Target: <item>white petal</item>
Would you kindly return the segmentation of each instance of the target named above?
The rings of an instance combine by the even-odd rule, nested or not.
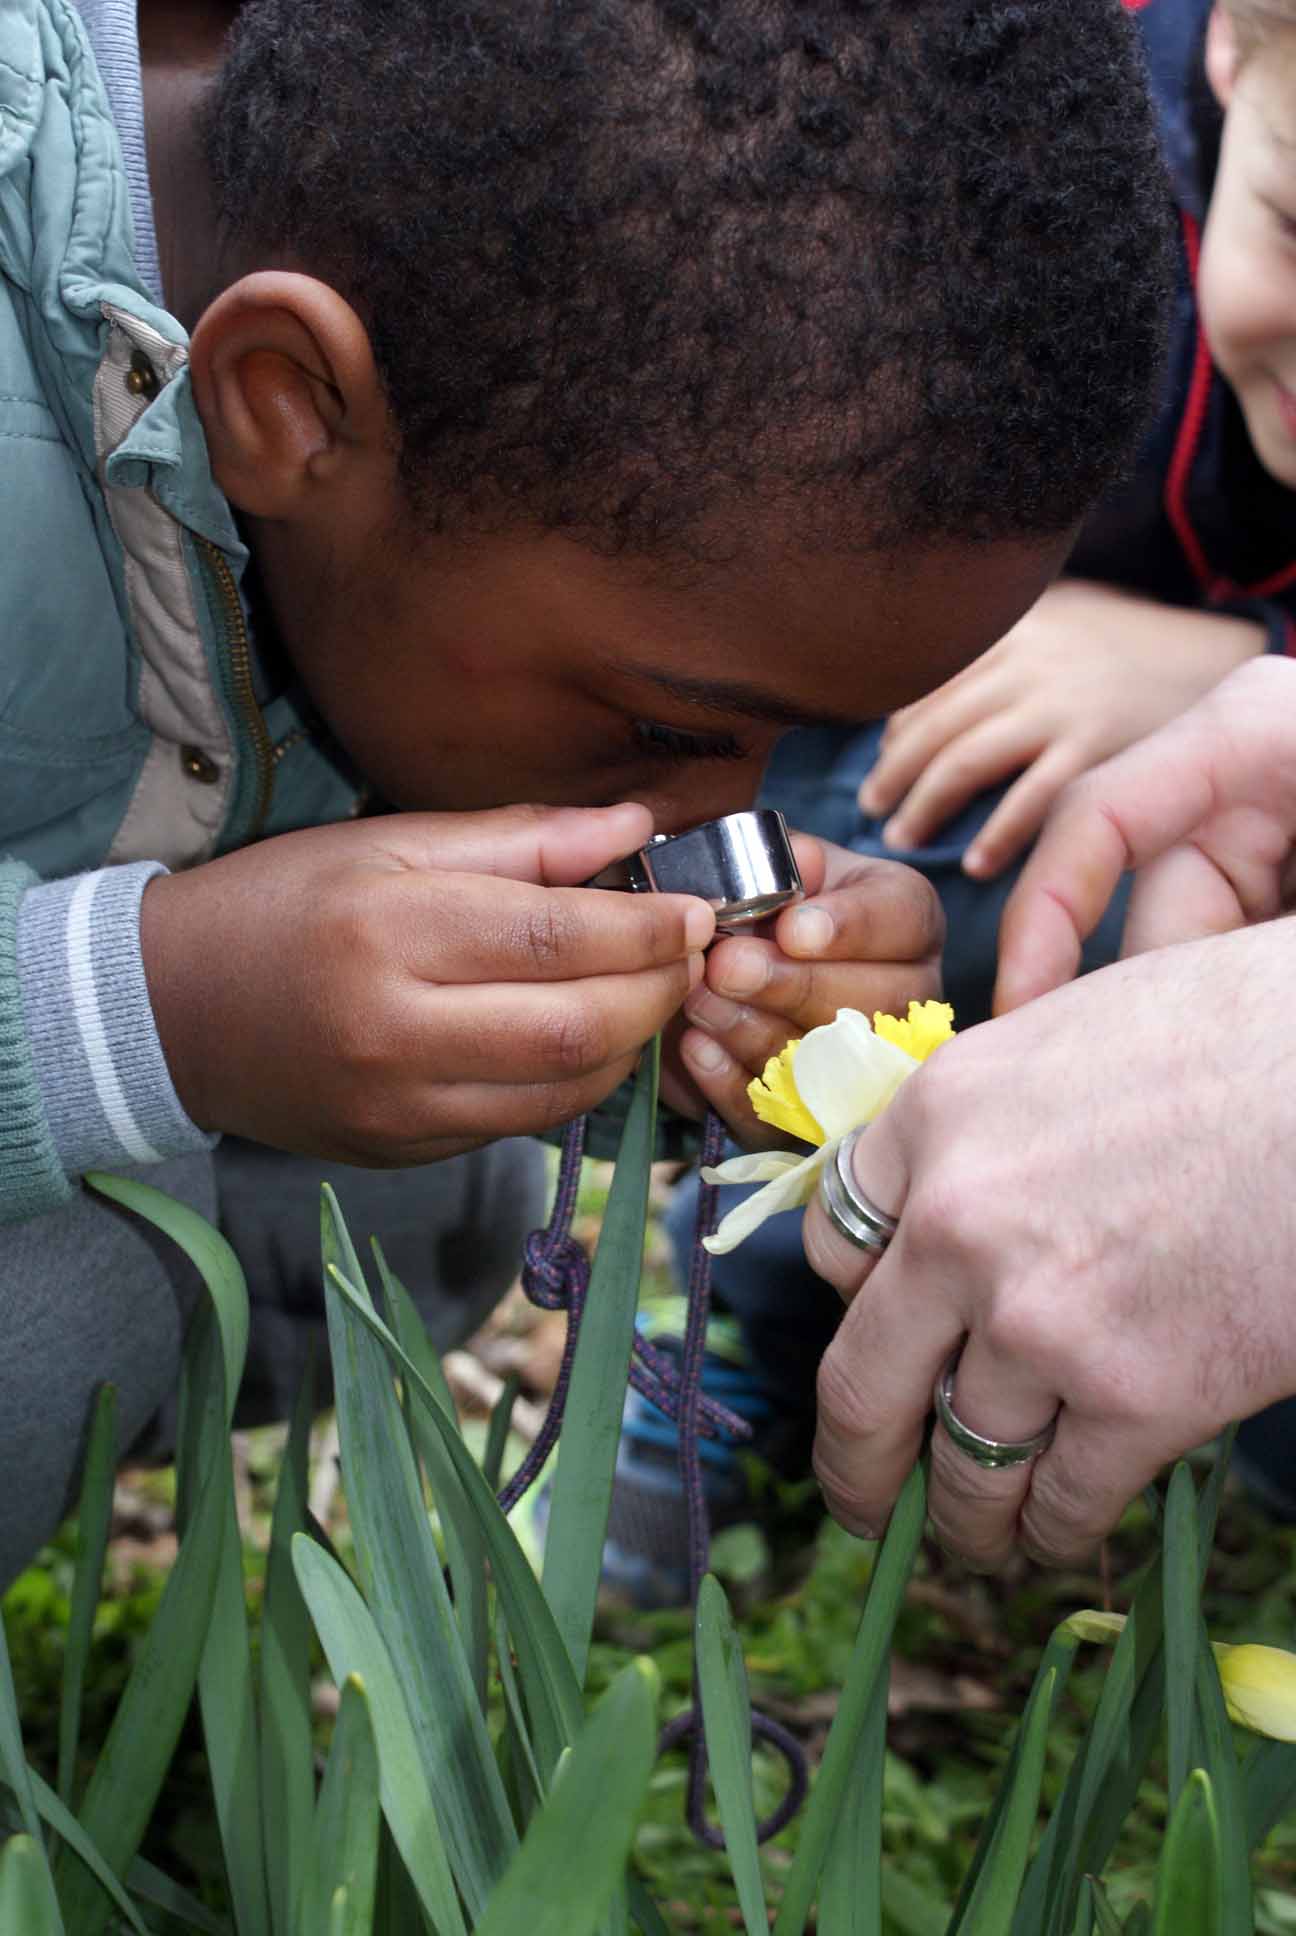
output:
[[[705,1248],[714,1255],[727,1253],[748,1236],[772,1214],[806,1205],[813,1194],[828,1150],[817,1150],[804,1159],[794,1161],[761,1189],[739,1204],[724,1217],[713,1236],[704,1239]],[[720,1167],[729,1172],[738,1164],[762,1160],[754,1158],[739,1158]],[[715,1172],[703,1172],[709,1179]]]
[[[771,1181],[790,1169],[799,1167],[804,1158],[785,1151],[769,1151],[742,1155],[728,1159],[715,1167],[703,1167],[701,1173],[703,1180],[709,1183],[724,1183],[739,1184]]]
[[[834,1022],[809,1031],[797,1049],[794,1068],[797,1091],[830,1140],[839,1138],[851,1129],[876,1117],[892,1098],[900,1085],[919,1065],[913,1057],[875,1033],[867,1019],[857,1010],[841,1009]]]

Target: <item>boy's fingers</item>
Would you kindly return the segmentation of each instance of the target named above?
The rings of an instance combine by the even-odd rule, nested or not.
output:
[[[521,983],[465,985],[434,991],[408,1005],[406,1054],[416,1069],[421,1062],[435,1080],[510,1085],[571,1081],[599,1072],[638,1050],[667,1023],[703,970],[701,954],[679,963],[634,974],[588,977],[576,983],[532,985]]]
[[[398,950],[411,972],[430,982],[455,983],[578,981],[598,974],[623,974],[682,960],[705,947],[714,932],[714,916],[703,901],[680,895],[635,895],[575,888],[552,888],[458,872],[410,873],[399,879],[399,916],[390,900],[385,905],[387,920],[399,920],[399,930],[387,929],[386,946]]]
[[[650,811],[635,802],[603,808],[519,806],[471,813],[403,814],[392,817],[389,832],[392,853],[411,866],[505,876],[538,884],[575,886],[645,843],[654,829]]]
[[[705,980],[690,995],[684,1007],[690,1021],[722,1042],[731,1056],[745,1067],[749,1076],[760,1074],[769,1058],[780,1053],[790,1036],[834,1020],[841,1008],[853,1008],[870,1016],[877,1011],[904,1015],[910,1000],[939,995],[938,977],[934,965],[929,974],[917,975],[913,964],[794,963],[777,972],[763,994],[746,1003],[718,994]]]
[[[686,1071],[703,1099],[721,1118],[748,1149],[781,1147],[786,1144],[786,1138],[755,1120],[747,1093],[752,1072],[734,1057],[722,1042],[696,1028],[685,1030],[679,1041],[680,1058]]]
[[[944,919],[937,891],[923,875],[898,862],[875,857],[850,855],[836,850],[822,885],[803,903],[782,912],[774,925],[774,937],[784,956],[804,961],[916,963],[938,958],[944,941]],[[713,953],[771,944],[736,938],[719,942]]]

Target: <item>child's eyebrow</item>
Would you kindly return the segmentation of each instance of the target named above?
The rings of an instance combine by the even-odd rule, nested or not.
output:
[[[616,670],[625,676],[652,685],[677,700],[711,713],[742,716],[789,727],[833,727],[859,725],[859,714],[815,711],[796,706],[778,693],[745,682],[698,678],[659,668],[617,662]]]

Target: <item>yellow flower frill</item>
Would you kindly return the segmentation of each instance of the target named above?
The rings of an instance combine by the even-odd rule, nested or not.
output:
[[[946,1003],[914,1003],[906,1020],[877,1014],[873,1026],[859,1010],[840,1009],[834,1021],[789,1042],[747,1089],[756,1115],[763,1121],[814,1147],[807,1156],[773,1151],[733,1158],[702,1173],[707,1182],[764,1186],[728,1212],[713,1235],[702,1240],[707,1250],[718,1255],[733,1249],[774,1213],[804,1207],[815,1193],[824,1164],[832,1160],[842,1137],[855,1127],[874,1121],[925,1057],[952,1034],[952,1011]]]
[[[953,1009],[950,1004],[936,1001],[910,1001],[906,1019],[899,1019],[878,1011],[873,1015],[873,1029],[879,1037],[892,1043],[919,1062],[925,1060],[934,1049],[953,1036]]]
[[[748,1095],[758,1119],[799,1139],[819,1146],[826,1140],[824,1131],[803,1101],[797,1089],[794,1070],[795,1057],[801,1038],[789,1040],[781,1052],[767,1061],[763,1074],[748,1085]]]

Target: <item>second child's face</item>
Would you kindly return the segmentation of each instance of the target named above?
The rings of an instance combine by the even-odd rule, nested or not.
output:
[[[1215,360],[1236,394],[1261,463],[1282,483],[1296,489],[1296,32],[1279,29],[1239,66],[1231,25],[1223,8],[1212,17],[1208,47],[1208,74],[1226,113],[1220,160],[1205,231],[1198,289],[1202,320]]]

